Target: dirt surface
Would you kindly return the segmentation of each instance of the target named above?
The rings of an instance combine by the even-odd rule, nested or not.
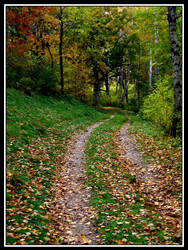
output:
[[[65,158],[62,162],[57,171],[56,179],[54,184],[53,191],[54,200],[52,206],[51,210],[51,214],[53,214],[54,228],[55,232],[59,231],[59,235],[62,239],[64,244],[74,245],[87,244],[91,245],[100,244],[99,240],[96,236],[95,226],[94,228],[93,224],[93,220],[96,215],[94,208],[91,207],[89,203],[90,197],[90,188],[86,186],[87,178],[85,172],[85,160],[84,153],[85,145],[86,141],[93,130],[108,120],[108,119],[90,126],[83,132],[72,139]]]
[[[168,182],[168,177],[165,172],[159,164],[159,166],[152,163],[151,164],[144,162],[142,156],[142,152],[139,151],[133,138],[129,135],[128,130],[130,127],[130,122],[127,122],[120,130],[116,135],[114,139],[117,146],[118,159],[125,165],[125,169],[127,172],[135,177],[133,185],[135,185],[136,189],[145,196],[148,200],[148,204],[156,211],[160,214],[160,218],[168,223],[169,226],[172,230],[178,232],[173,236],[180,242],[182,228],[181,221],[181,202],[177,200],[176,196],[171,193],[171,188]]]
[[[128,132],[128,130],[130,127],[130,122],[127,122],[116,135],[115,139],[117,143],[119,150],[119,155],[122,161],[126,162],[128,166],[132,166],[128,168],[128,172],[134,176],[136,177],[137,182],[153,183],[153,185],[157,185],[157,184],[160,180],[157,173],[156,169],[154,169],[152,165],[147,164],[143,161],[141,152],[139,151],[138,151],[137,147],[131,138]]]
[[[109,119],[103,121],[90,126],[79,135],[74,135],[69,142],[68,150],[62,162],[58,165],[52,193],[54,198],[52,204],[50,201],[49,214],[53,223],[53,227],[50,231],[51,234],[55,233],[60,241],[56,244],[67,245],[104,245],[97,236],[96,230],[93,224],[94,220],[97,215],[96,211],[89,203],[91,197],[90,194],[90,187],[87,187],[87,177],[85,171],[85,156],[84,154],[85,144],[92,131],[103,123]],[[138,149],[133,137],[129,135],[128,130],[130,126],[130,122],[127,122],[114,137],[114,140],[117,146],[117,154],[120,161],[125,167],[125,171],[135,177],[132,184],[132,188],[136,190],[147,198],[147,205],[151,207],[152,211],[156,211],[160,214],[160,219],[165,222],[165,228],[167,221],[170,232],[176,231],[175,237],[178,243],[181,239],[181,202],[178,202],[176,196],[173,196],[169,191],[170,187],[164,169],[162,172],[161,166],[145,163],[142,157],[142,153]]]

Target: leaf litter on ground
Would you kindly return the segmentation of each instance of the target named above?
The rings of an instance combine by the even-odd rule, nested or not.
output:
[[[72,105],[66,100],[40,96],[30,97],[24,95],[18,91],[9,90],[7,97],[7,109],[9,110],[14,107],[15,112],[9,112],[7,118],[7,123],[8,129],[7,136],[6,179],[6,245],[31,245],[62,244],[64,240],[52,227],[53,217],[48,212],[53,199],[51,189],[56,171],[61,164],[62,159],[65,157],[65,153],[70,142],[70,138],[93,123],[94,123],[109,117],[93,109],[75,101],[75,105]],[[37,118],[43,121],[43,125],[46,132],[35,133],[37,129],[41,127],[41,123],[37,124]],[[21,124],[14,128],[13,120],[17,123],[26,123],[31,125],[25,128],[25,133]],[[75,115],[79,108],[79,117]],[[70,107],[68,112],[66,106]],[[88,117],[87,109],[90,114]]]
[[[179,244],[181,243],[181,223],[177,223],[177,219],[181,222],[181,174],[180,161],[181,155],[180,150],[174,151],[174,147],[169,144],[169,148],[162,148],[154,142],[150,137],[146,137],[141,133],[132,132],[135,138],[142,143],[143,150],[155,159],[154,168],[151,172],[155,173],[157,179],[158,177],[157,170],[163,178],[163,187],[168,187],[165,192],[158,196],[156,187],[153,185],[153,190],[150,196],[144,192],[146,186],[139,184],[136,180],[135,175],[128,172],[127,166],[133,166],[131,161],[122,162],[121,154],[117,154],[117,146],[112,138],[124,123],[126,119],[123,115],[117,115],[116,117],[98,128],[93,132],[88,144],[86,151],[87,157],[87,169],[88,179],[83,180],[88,182],[88,188],[92,194],[91,201],[92,219],[94,219],[97,230],[96,237],[101,244]],[[7,155],[7,240],[8,244],[24,245],[29,244],[63,244],[80,242],[80,238],[72,237],[72,232],[67,225],[74,222],[68,214],[66,215],[57,209],[52,214],[53,202],[54,198],[50,189],[55,180],[58,169],[63,168],[62,163],[67,148],[74,141],[69,139],[74,137],[73,132],[76,132],[77,125],[67,127],[68,131],[64,133],[59,124],[58,128],[48,128],[47,136],[40,136],[27,145],[19,147],[17,151]],[[68,189],[69,178],[65,176],[65,183],[59,195],[65,192],[73,193],[76,190]],[[58,210],[59,218],[65,220],[58,229],[54,226],[57,221],[56,212]],[[91,242],[85,234],[81,234],[82,244],[91,244]],[[69,243],[62,235],[65,225],[69,238]],[[16,137],[12,137],[9,144],[10,148],[16,141]],[[143,167],[140,172],[144,174],[147,168]],[[151,186],[152,182],[149,179],[147,185]],[[156,194],[156,199],[153,199],[153,194]],[[178,202],[171,203],[171,197],[173,202],[173,200]],[[91,224],[90,220],[85,223]]]
[[[122,121],[118,120],[110,121],[102,126],[106,128],[99,127],[90,138],[87,148],[87,155],[89,184],[92,188],[92,203],[97,210],[98,215],[96,219],[96,225],[99,234],[105,244],[155,244],[161,244],[168,245],[181,244],[181,199],[174,196],[174,192],[181,192],[181,176],[178,175],[178,179],[171,194],[169,183],[172,180],[167,171],[162,174],[161,169],[150,169],[150,176],[144,184],[141,181],[147,172],[146,164],[140,168],[138,172],[129,170],[134,165],[130,159],[125,159],[120,138],[113,141],[113,137],[123,124]],[[158,186],[154,185],[153,180],[158,180],[162,184],[160,193]],[[147,147],[151,143],[152,139],[148,137]],[[137,174],[140,173],[140,182]],[[158,149],[161,154],[163,151]],[[166,155],[161,156],[165,159]],[[152,191],[150,193],[145,191]]]

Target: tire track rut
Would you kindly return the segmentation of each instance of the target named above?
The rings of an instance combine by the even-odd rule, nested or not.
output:
[[[96,230],[93,224],[93,220],[96,215],[95,209],[90,206],[89,201],[91,197],[90,194],[90,187],[86,186],[87,181],[87,177],[85,171],[85,153],[84,155],[85,144],[90,135],[93,130],[104,123],[109,120],[107,119],[90,126],[84,131],[78,135],[72,140],[65,157],[57,170],[56,178],[54,184],[52,192],[53,196],[53,202],[51,205],[50,213],[53,214],[53,220],[54,230],[59,232],[64,243],[62,244],[68,244],[75,245],[86,244],[93,245],[100,244],[99,240],[96,236]],[[114,118],[111,115],[110,119]]]

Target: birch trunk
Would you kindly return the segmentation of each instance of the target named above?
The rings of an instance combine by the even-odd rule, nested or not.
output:
[[[149,86],[151,89],[152,81],[152,49],[150,46],[150,56],[149,69]]]
[[[158,23],[156,19],[155,24],[155,42],[158,46],[159,41],[158,38]],[[157,64],[155,67],[155,78],[157,82],[159,78],[159,67]],[[157,11],[156,14],[157,16]]]
[[[180,118],[179,114],[181,114],[182,110],[182,93],[181,74],[180,55],[178,41],[176,29],[176,7],[172,6],[168,6],[168,19],[170,34],[171,52],[173,65],[174,85],[174,112],[172,124],[172,128],[171,133],[173,137],[176,137],[176,133],[177,125],[181,118]]]

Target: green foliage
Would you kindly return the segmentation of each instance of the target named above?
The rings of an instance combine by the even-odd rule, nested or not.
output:
[[[38,93],[45,95],[52,95],[56,92],[58,80],[56,74],[56,70],[51,68],[45,61],[45,57],[43,58],[39,58],[35,56],[31,55],[27,56],[22,56],[18,57],[15,53],[14,58],[7,54],[7,87],[15,88],[23,91],[30,94],[33,92]]]
[[[158,126],[152,122],[148,120],[144,120],[138,115],[140,114],[134,115],[136,114],[129,114],[129,115],[131,122],[131,129],[129,130],[138,131],[142,134],[144,133],[152,137],[153,138],[157,138],[164,135],[164,132],[161,127]]]
[[[6,81],[7,87],[19,88],[20,84],[20,80],[22,77],[26,77],[26,70],[23,70],[23,63],[25,66],[26,62],[26,61],[24,57],[19,57],[16,55],[9,54],[7,55],[6,70]]]
[[[173,94],[172,79],[168,76],[164,77],[166,78],[161,79],[156,83],[155,87],[151,93],[144,99],[143,105],[140,111],[142,118],[150,120],[161,126],[168,132],[170,131],[172,125],[173,107]]]
[[[129,111],[132,111],[136,113],[139,112],[140,105],[137,99],[133,98],[131,98],[128,104],[125,104],[125,109]]]
[[[19,89],[23,89],[25,91],[30,91],[35,89],[33,87],[35,83],[34,82],[30,77],[24,77],[26,76],[22,77],[19,81],[18,83],[17,81],[17,88]]]
[[[54,70],[41,62],[42,63],[36,64],[32,67],[30,72],[30,76],[33,81],[33,85],[31,87],[34,91],[44,95],[53,95],[56,89],[57,81],[58,83],[57,77]]]
[[[101,91],[100,98],[100,105],[105,106],[118,107],[119,103],[118,102],[118,95],[115,94],[115,89],[113,87],[113,86],[111,87],[110,96],[107,95],[104,89],[104,91]]]

